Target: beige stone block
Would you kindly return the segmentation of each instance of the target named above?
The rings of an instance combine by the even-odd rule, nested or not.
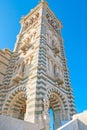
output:
[[[38,127],[38,125],[33,123],[28,122],[20,120],[6,116],[0,116],[0,130],[39,130]]]

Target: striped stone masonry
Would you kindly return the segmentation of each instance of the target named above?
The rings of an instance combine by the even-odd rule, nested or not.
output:
[[[74,102],[73,91],[72,91],[68,68],[65,54],[64,47],[63,39],[61,33],[62,25],[48,6],[47,2],[43,1],[41,1],[34,9],[30,11],[30,13],[23,17],[20,22],[21,24],[21,28],[19,33],[17,37],[17,39],[14,50],[12,53],[9,49],[1,50],[0,51],[0,69],[1,67],[0,74],[0,114],[5,115],[22,120],[38,124],[40,130],[50,130],[50,121],[49,110],[52,109],[54,114],[54,128],[56,129],[60,127],[65,120],[65,122],[70,121],[74,113],[76,112]]]

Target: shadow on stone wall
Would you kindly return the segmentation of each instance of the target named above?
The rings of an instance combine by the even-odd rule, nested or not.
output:
[[[33,123],[28,122],[17,119],[11,117],[0,115],[0,130],[39,130],[38,127],[38,125]]]
[[[87,124],[86,124],[78,119],[78,124],[79,130],[87,130]]]

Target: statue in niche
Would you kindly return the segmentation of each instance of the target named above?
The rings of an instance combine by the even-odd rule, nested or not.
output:
[[[34,32],[33,35],[34,39],[36,35],[36,32]]]
[[[25,23],[28,28],[28,21]]]
[[[51,26],[52,22],[52,19],[49,15],[48,22]]]
[[[13,80],[12,85],[14,83],[18,83],[16,84],[20,83],[20,82],[24,76],[25,70],[25,66],[24,62],[17,64],[15,68],[14,69],[15,72],[13,73],[12,82]]]
[[[39,13],[37,13],[36,15],[37,19],[39,17]]]
[[[33,59],[33,55],[30,56],[26,59],[24,61],[25,66],[24,69],[24,73],[25,75],[29,74],[30,69],[31,67],[31,63]]]
[[[39,16],[39,13],[35,14],[35,20],[37,20]]]
[[[34,21],[34,20],[33,16],[30,20],[29,24],[32,25]]]
[[[25,75],[24,74],[25,65],[23,61],[21,65],[20,63],[18,66],[18,74],[21,76]]]
[[[29,58],[28,58],[24,61],[25,63],[25,65],[30,65],[33,59],[33,55],[30,55]]]
[[[29,64],[30,62],[29,63],[29,58],[25,59],[27,60],[24,60],[25,65]]]
[[[30,40],[29,34],[25,34],[23,39],[22,42],[28,44],[29,44]]]
[[[33,53],[29,58],[30,62],[30,67],[31,65],[31,63],[33,59]]]
[[[30,40],[28,36],[24,41],[24,42],[28,44]]]
[[[35,39],[36,33],[37,32],[33,30],[31,36],[32,41],[36,40]]]
[[[57,29],[57,25],[54,21],[54,29],[56,30]]]
[[[47,97],[46,96],[43,100],[44,110],[44,114],[48,115],[49,107],[49,101]]]
[[[29,48],[30,44],[29,46],[30,42],[30,38],[29,33],[28,33],[24,35],[22,41],[21,50],[22,50],[25,55],[26,53],[26,52]]]
[[[46,96],[43,100],[43,104],[44,108],[42,115],[43,119],[43,124],[44,122],[45,128],[46,130],[49,129],[49,124],[50,120],[49,113],[49,101],[47,97]]]
[[[30,73],[29,72],[30,66],[29,68],[30,64],[30,59],[28,58],[24,60],[24,67],[25,65],[24,70],[24,76],[27,76],[25,75]]]
[[[17,64],[19,65],[15,66],[14,70],[14,74],[20,74],[18,75],[23,76],[25,67],[25,65],[23,61],[22,64]]]

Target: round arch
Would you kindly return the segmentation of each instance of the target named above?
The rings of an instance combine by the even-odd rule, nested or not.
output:
[[[2,110],[4,115],[5,112],[5,115],[9,115],[9,116],[24,120],[24,115],[26,112],[26,101],[27,99],[26,95],[26,91],[25,93],[26,89],[24,87],[21,87],[17,88],[15,90],[11,91],[11,92],[6,99],[5,103]]]
[[[64,108],[64,110],[68,110],[68,103],[66,98],[62,91],[61,91],[57,88],[51,88],[47,90],[46,96],[48,99],[49,100],[50,99],[52,94],[53,94],[58,98],[59,98],[61,104],[63,104]]]
[[[52,88],[48,89],[48,90],[46,94],[47,99],[49,100],[49,109],[52,108],[54,112],[54,128],[56,129],[62,125],[62,124],[68,120],[69,120],[68,114],[67,114],[69,111],[67,98],[63,92],[57,88]]]

